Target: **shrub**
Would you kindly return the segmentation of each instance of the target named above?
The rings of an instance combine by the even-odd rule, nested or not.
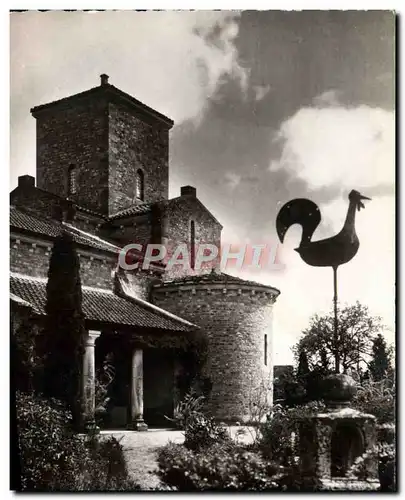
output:
[[[395,420],[395,389],[391,381],[387,378],[380,381],[365,380],[362,385],[358,387],[358,391],[353,400],[353,406],[360,411],[374,415],[377,419],[379,424],[394,422]]]
[[[193,394],[186,394],[182,401],[179,402],[174,409],[173,418],[165,417],[169,420],[175,423],[176,427],[184,430],[186,426],[187,421],[194,415],[202,413],[205,400],[204,396],[197,396]]]
[[[173,418],[166,417],[167,419],[175,422],[177,427],[184,430],[185,438],[184,444],[188,449],[195,450],[208,447],[215,443],[229,441],[230,437],[225,426],[216,423],[214,418],[206,415],[203,411],[205,400],[204,396],[197,396],[193,394],[187,394],[175,409]]]
[[[320,402],[312,402],[305,405],[289,408],[278,405],[274,406],[273,411],[266,423],[262,424],[261,429],[261,438],[258,444],[264,455],[265,456],[274,460],[284,466],[295,466],[295,458],[298,454],[298,439],[299,423],[306,417],[316,412],[322,411],[326,406]]]
[[[254,491],[275,490],[279,489],[278,482],[280,471],[278,467],[263,458],[260,453],[249,451],[235,445],[218,443],[199,451],[193,451],[182,445],[170,443],[159,451],[158,458],[159,469],[158,473],[161,479],[169,486],[182,492],[189,491]]]
[[[217,443],[226,443],[232,441],[225,426],[216,423],[213,417],[208,416],[201,413],[196,413],[187,419],[185,429],[185,437],[184,446],[191,450],[198,450],[202,448],[207,448]]]
[[[347,472],[347,477],[353,477],[359,480],[367,480],[369,477],[369,465],[377,458],[376,456],[378,452],[376,447],[368,450],[360,456],[356,458],[353,464]]]
[[[369,462],[378,456],[378,469],[380,484],[380,490],[385,492],[396,491],[396,461],[395,444],[379,443],[376,447],[368,451],[356,459],[353,465],[349,470],[347,476],[366,481],[369,476],[368,469]]]
[[[396,452],[394,443],[381,443],[378,445],[379,467],[379,476],[381,488],[381,491],[390,492],[396,491]]]
[[[21,470],[21,487],[23,491],[81,491],[132,490],[140,488],[128,478],[122,446],[114,437],[100,442],[95,436],[88,438],[75,434],[72,430],[72,417],[64,405],[55,400],[49,400],[17,392],[17,416]]]
[[[132,480],[129,476],[123,448],[119,441],[114,437],[110,437],[102,441],[93,435],[88,442],[88,447],[89,455],[84,464],[82,475],[85,479],[82,483],[80,489],[84,491],[135,491],[140,490],[140,486]]]
[[[71,422],[71,417],[62,404],[55,400],[45,400],[21,393],[17,393],[17,415],[18,427],[23,490],[44,490],[53,489],[58,479],[64,477],[67,482],[72,481],[79,472],[78,468],[79,458],[86,455],[86,449],[84,441],[73,434],[69,429]]]
[[[109,352],[96,372],[95,383],[95,411],[96,421],[98,425],[104,425],[108,412],[108,406],[111,398],[109,396],[109,389],[115,378],[115,369],[113,361],[113,354]]]

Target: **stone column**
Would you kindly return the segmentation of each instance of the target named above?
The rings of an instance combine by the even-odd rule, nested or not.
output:
[[[131,389],[130,402],[131,406],[130,411],[131,416],[130,429],[141,431],[146,431],[148,428],[143,418],[143,350],[139,348],[135,347],[132,352],[131,369]]]
[[[84,340],[84,349],[82,373],[82,414],[83,426],[85,430],[96,429],[95,420],[95,340],[101,335],[101,331],[89,330]]]

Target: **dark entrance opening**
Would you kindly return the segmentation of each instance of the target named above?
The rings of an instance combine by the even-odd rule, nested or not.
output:
[[[174,355],[173,350],[169,349],[150,348],[144,350],[144,376],[143,380],[144,388],[144,419],[149,427],[171,427],[173,424],[166,417],[172,417],[174,408],[173,397],[174,399]]]
[[[96,405],[102,403],[106,411],[98,414],[98,425],[104,429],[125,429],[130,421],[129,416],[129,398],[131,378],[131,359],[130,355],[131,351],[129,345],[124,339],[117,336],[113,336],[103,333],[96,342],[96,371],[99,376],[105,368],[103,365],[108,361],[113,373],[112,382],[108,385],[106,393],[100,386],[99,388],[96,380]]]
[[[364,453],[364,441],[361,431],[355,426],[347,423],[343,423],[338,425],[332,435],[331,448],[331,473],[332,477],[344,477],[349,469],[353,464],[356,458]]]

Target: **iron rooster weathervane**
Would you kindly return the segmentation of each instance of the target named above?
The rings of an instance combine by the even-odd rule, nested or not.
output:
[[[349,206],[345,222],[341,231],[333,237],[317,241],[310,241],[321,220],[321,216],[319,208],[315,203],[307,199],[295,199],[288,202],[280,209],[276,221],[276,228],[279,239],[283,243],[286,232],[293,224],[300,224],[302,228],[302,236],[300,246],[296,249],[303,261],[309,265],[319,267],[332,267],[333,271],[334,285],[334,337],[337,344],[338,336],[337,301],[337,268],[351,260],[356,254],[359,248],[359,241],[355,229],[355,213],[365,206],[361,200],[371,200],[353,189],[349,194]],[[335,358],[335,371],[339,373],[339,356],[336,349]]]

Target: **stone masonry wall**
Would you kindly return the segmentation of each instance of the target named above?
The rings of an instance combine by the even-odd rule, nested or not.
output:
[[[28,241],[13,238],[11,242],[10,255],[10,271],[30,276],[46,278],[48,273],[50,256],[53,246],[52,242]],[[83,286],[88,286],[107,289],[112,289],[113,285],[113,280],[110,273],[115,269],[117,261],[115,257],[108,258],[102,255],[102,259],[79,252],[80,264],[80,273]]]
[[[38,189],[34,187],[28,188],[18,186],[11,194],[10,199],[10,204],[20,208],[33,211],[36,213],[48,218],[53,218],[58,212],[60,215],[63,205],[64,207],[63,200],[51,193]]]
[[[106,100],[100,99],[85,99],[77,100],[74,106],[45,110],[37,113],[37,186],[65,198],[68,193],[68,170],[70,165],[76,165],[78,193],[70,197],[77,203],[101,213],[107,213],[108,203],[108,116]]]
[[[195,239],[196,253],[199,244],[210,244],[215,245],[219,250],[221,242],[221,233],[222,227],[196,198],[191,196],[181,196],[168,202],[165,214],[164,223],[163,234],[166,240],[168,255],[172,255],[174,250],[178,245],[183,243],[187,244],[190,252],[191,221],[194,221],[195,227]],[[185,270],[178,266],[173,267],[172,271],[167,271],[166,278],[176,277],[191,274],[199,274],[211,271],[213,267],[218,268],[220,260],[219,255],[213,262],[205,263],[201,266],[201,271],[195,271]]]
[[[168,148],[169,136],[168,129],[162,125],[146,123],[122,105],[109,103],[109,167],[110,171],[109,186],[110,195],[109,204],[109,214],[111,215],[143,201],[135,199],[135,183],[137,170],[142,169],[144,176],[144,201],[150,203],[168,198]]]
[[[126,220],[121,222],[117,221],[114,221],[114,225],[111,225],[102,231],[102,235],[110,240],[112,240],[122,247],[129,244],[138,244],[144,246],[151,242],[152,234],[152,222],[149,215],[145,215],[140,217],[133,217],[132,220]]]
[[[155,304],[200,326],[209,336],[209,359],[207,371],[213,385],[209,403],[209,410],[219,419],[227,421],[248,421],[252,414],[251,405],[256,401],[266,399],[269,404],[272,400],[272,300],[270,296],[261,292],[246,290],[200,289],[181,291],[180,286],[177,291],[165,293],[165,287],[154,289],[153,296]],[[267,366],[264,361],[264,337],[267,333]],[[267,392],[259,387],[267,387]]]
[[[19,187],[13,191],[10,198],[10,204],[25,210],[30,210],[47,218],[55,218],[55,214],[60,214],[61,207],[66,206],[61,199],[51,193],[34,188],[30,189],[23,189]],[[97,233],[97,225],[104,223],[104,218],[93,215],[90,215],[84,211],[78,209],[72,222],[73,225],[86,232]]]

